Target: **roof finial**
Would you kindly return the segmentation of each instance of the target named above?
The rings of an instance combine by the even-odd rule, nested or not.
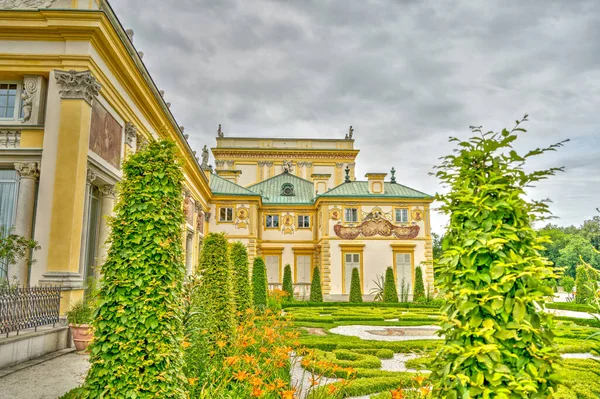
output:
[[[347,165],[345,169],[345,174],[346,172],[345,179],[345,183],[347,183],[351,182],[350,175],[350,169],[348,165]]]
[[[224,132],[222,130],[221,124],[219,124],[218,127],[218,132],[217,130],[218,136],[219,137],[224,137]]]
[[[391,178],[390,182],[394,184],[396,183],[396,180],[395,175],[396,171],[394,167],[393,166],[390,172],[391,172]]]

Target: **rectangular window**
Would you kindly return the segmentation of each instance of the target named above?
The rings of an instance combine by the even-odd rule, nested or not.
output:
[[[267,280],[269,284],[280,283],[280,255],[265,255],[265,259],[267,274]]]
[[[396,208],[395,211],[395,218],[396,222],[403,223],[409,222],[408,217],[408,208]]]
[[[358,222],[358,209],[356,208],[346,208],[344,211],[344,220],[347,222]]]
[[[344,259],[344,283],[345,293],[350,293],[350,287],[351,283],[352,271],[355,267],[358,269],[360,274],[360,253],[346,253]]]
[[[396,269],[396,273],[397,291],[401,297],[403,293],[406,295],[410,295],[413,289],[412,284],[412,255],[409,253],[396,253],[395,256]]]
[[[14,225],[16,209],[18,178],[16,170],[0,170],[0,236],[9,235]],[[8,265],[5,259],[0,259],[0,278],[7,278],[7,273]]]
[[[222,222],[232,222],[233,220],[233,208],[229,207],[225,207],[227,208],[220,208],[219,213],[219,221]]]
[[[297,255],[296,260],[296,276],[297,280],[296,283],[311,283],[311,271],[312,259],[311,255]]]
[[[306,215],[302,215],[298,216],[298,228],[310,228],[310,216]]]
[[[10,120],[17,119],[19,114],[19,94],[19,84],[15,83],[0,83],[0,119]]]
[[[273,214],[269,214],[271,215],[266,215],[266,228],[278,228],[279,226],[279,215]]]

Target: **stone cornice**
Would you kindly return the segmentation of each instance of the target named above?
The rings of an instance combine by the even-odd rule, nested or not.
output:
[[[297,150],[299,149],[287,150],[280,149],[274,150],[246,150],[240,149],[232,150],[228,150],[213,148],[212,151],[215,158],[223,158],[246,159],[250,158],[263,159],[277,159],[286,160],[291,158],[296,159],[329,159],[336,160],[343,159],[354,160],[359,152],[358,150],[332,151],[328,150],[324,151],[306,150]]]

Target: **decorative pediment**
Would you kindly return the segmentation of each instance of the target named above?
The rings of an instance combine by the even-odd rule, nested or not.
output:
[[[360,236],[365,237],[372,237],[377,235],[385,237],[389,237],[399,239],[413,239],[418,236],[420,229],[419,225],[403,226],[396,226],[389,221],[379,217],[366,220],[357,226],[344,226],[340,223],[334,225],[334,231],[337,236],[344,239],[354,239]]]

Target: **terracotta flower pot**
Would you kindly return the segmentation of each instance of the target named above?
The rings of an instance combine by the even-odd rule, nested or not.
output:
[[[93,338],[93,331],[90,325],[86,324],[77,325],[69,324],[72,334],[74,343],[77,351],[85,351]]]

